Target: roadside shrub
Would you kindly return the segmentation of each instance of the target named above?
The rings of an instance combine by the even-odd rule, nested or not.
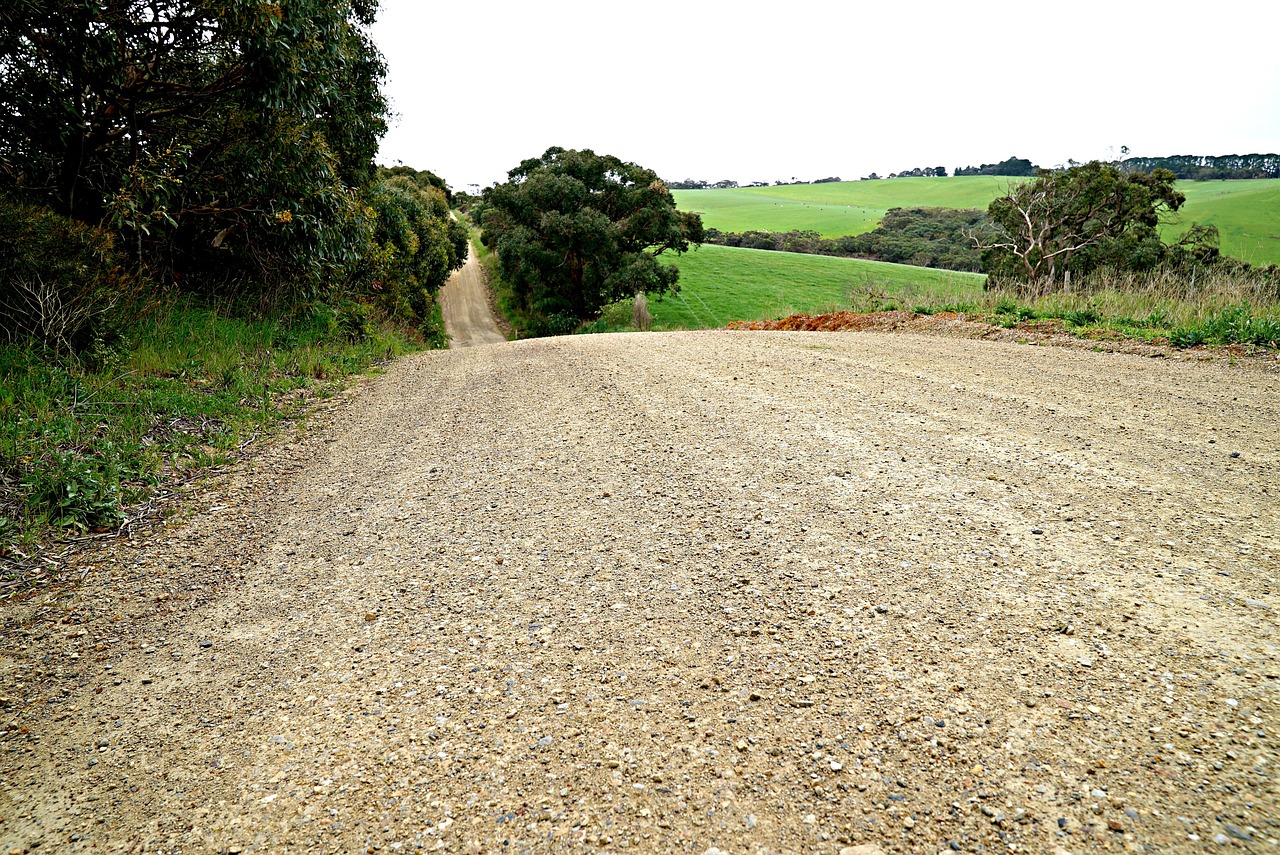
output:
[[[374,335],[374,325],[371,312],[368,306],[360,303],[350,302],[338,308],[334,317],[335,331],[349,341],[354,343],[368,341]]]
[[[32,340],[60,353],[84,353],[92,350],[107,351],[118,337],[116,310],[130,295],[131,277],[124,273],[112,233],[68,219],[48,209],[0,197],[0,337],[7,341]]]
[[[1073,326],[1086,326],[1099,323],[1102,319],[1100,313],[1095,309],[1091,307],[1069,311],[1063,314],[1063,319],[1069,324]]]
[[[42,467],[34,468],[22,485],[28,492],[27,505],[33,513],[55,528],[77,528],[81,530],[116,526],[123,519],[120,497],[120,478],[116,461],[110,457],[90,458],[74,452],[58,452]]]
[[[576,330],[580,323],[576,317],[560,312],[533,318],[528,331],[535,337],[557,336],[571,334]]]
[[[1203,344],[1241,344],[1263,346],[1274,348],[1280,347],[1280,317],[1255,317],[1248,305],[1240,304],[1216,313],[1199,323],[1178,328],[1169,334],[1169,343],[1178,348],[1192,347]]]

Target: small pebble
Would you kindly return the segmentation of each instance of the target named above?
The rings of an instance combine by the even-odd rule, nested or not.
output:
[[[1233,838],[1244,841],[1253,841],[1252,835],[1247,831],[1229,823],[1225,823],[1224,828],[1227,835]]]

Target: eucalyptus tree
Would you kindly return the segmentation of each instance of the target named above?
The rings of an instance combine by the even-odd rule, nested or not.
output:
[[[372,162],[388,109],[379,89],[386,66],[366,31],[376,12],[376,0],[10,0],[0,11],[0,189],[83,222],[113,228],[141,267],[190,288],[311,292],[359,258],[371,227],[358,193],[372,178]]]
[[[525,311],[556,321],[549,326],[554,332],[598,317],[605,304],[639,294],[665,294],[678,290],[679,269],[658,259],[665,251],[679,255],[704,239],[703,227],[698,214],[678,211],[669,189],[652,170],[590,151],[551,147],[540,157],[526,160],[508,173],[508,182],[486,189],[477,215],[482,227],[482,241],[496,252],[501,273]]]

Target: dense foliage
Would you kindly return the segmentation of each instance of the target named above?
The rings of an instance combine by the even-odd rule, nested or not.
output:
[[[1060,171],[1041,170],[1035,180],[1015,185],[989,205],[988,212],[994,231],[978,240],[984,249],[983,266],[992,276],[1017,278],[1027,282],[1053,283],[1103,267],[1119,270],[1150,270],[1160,264],[1166,252],[1157,230],[1162,213],[1178,211],[1186,197],[1174,189],[1175,176],[1167,170],[1144,173],[1125,172],[1113,164],[1095,161]]]
[[[482,242],[496,254],[500,276],[511,289],[520,310],[535,319],[535,333],[569,332],[584,321],[596,320],[605,304],[639,294],[663,294],[677,290],[678,269],[659,260],[660,255],[669,250],[679,255],[704,239],[700,216],[677,210],[671,193],[654,172],[611,156],[552,147],[540,157],[527,160],[509,172],[509,181],[484,190],[482,202],[472,212],[482,228]]]
[[[985,212],[978,210],[929,207],[891,208],[874,230],[854,237],[850,245],[855,254],[876,260],[958,271],[980,272],[981,256],[970,235],[986,227],[987,219]]]
[[[1262,154],[1209,156],[1195,155],[1178,155],[1163,157],[1130,157],[1123,160],[1120,166],[1129,171],[1149,172],[1158,169],[1170,170],[1180,180],[1271,179],[1280,178],[1280,154]]]
[[[450,190],[438,176],[404,167],[380,171],[372,163],[388,110],[381,93],[384,62],[368,36],[377,0],[12,0],[0,5],[0,368],[0,558],[14,529],[111,525],[165,465],[157,449],[203,459],[200,448],[221,443],[225,426],[274,406],[271,396],[310,379],[356,370],[403,348],[444,341],[434,293],[467,253],[465,230],[449,216]],[[168,433],[191,418],[199,423],[180,450],[168,446]],[[200,409],[217,396],[216,416]],[[251,340],[236,330],[257,329]]]
[[[275,4],[244,0],[106,0],[33,0],[0,10],[0,185],[7,210],[27,212],[29,243],[10,241],[2,250],[28,259],[22,282],[7,277],[6,291],[39,278],[49,300],[71,305],[119,286],[121,268],[142,280],[253,309],[287,308],[304,300],[369,298],[403,319],[421,323],[429,313],[429,296],[465,256],[465,241],[448,219],[449,189],[439,177],[404,167],[377,173],[372,163],[388,110],[379,89],[386,69],[366,30],[376,11],[375,0],[297,0]],[[108,233],[120,264],[88,265],[79,285],[31,266],[47,255],[38,239],[52,215]],[[29,295],[11,295],[0,303],[30,303]]]
[[[988,221],[986,213],[979,210],[918,207],[890,209],[876,228],[864,234],[825,238],[815,231],[772,232],[768,231],[725,232],[712,228],[707,229],[705,242],[726,246],[847,257],[855,257],[941,269],[975,272],[981,271],[981,256],[972,238],[973,231],[984,229]]]
[[[363,263],[380,227],[366,197],[375,178],[372,162],[388,109],[379,89],[386,68],[367,31],[377,9],[374,0],[291,0],[287,3],[261,3],[256,0],[104,0],[27,0],[0,13],[0,191],[78,221],[117,232],[117,246],[144,275],[188,291],[267,306],[312,298],[348,281]]]
[[[113,233],[73,220],[43,207],[18,203],[0,197],[0,342],[15,342],[25,338],[40,341],[61,354],[90,351],[95,339],[110,333],[102,321],[110,315],[116,304],[129,295],[129,276],[125,273]]]
[[[352,273],[351,293],[371,299],[392,317],[412,320],[429,335],[440,336],[443,330],[433,328],[434,296],[452,272],[466,261],[468,249],[466,227],[450,216],[449,189],[440,178],[432,173],[401,166],[389,169],[379,168],[378,179],[365,191],[365,201],[374,215],[375,227],[371,246]]]

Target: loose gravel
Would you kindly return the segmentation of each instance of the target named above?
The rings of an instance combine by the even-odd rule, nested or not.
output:
[[[1280,380],[1252,368],[906,335],[719,332],[555,338],[424,354],[403,360],[311,425],[199,494],[191,518],[86,560],[87,582],[73,594],[12,607],[0,678],[8,728],[0,748],[0,852],[568,851],[916,853],[1273,850],[1280,835],[1277,793],[1277,576],[1280,571]]]

